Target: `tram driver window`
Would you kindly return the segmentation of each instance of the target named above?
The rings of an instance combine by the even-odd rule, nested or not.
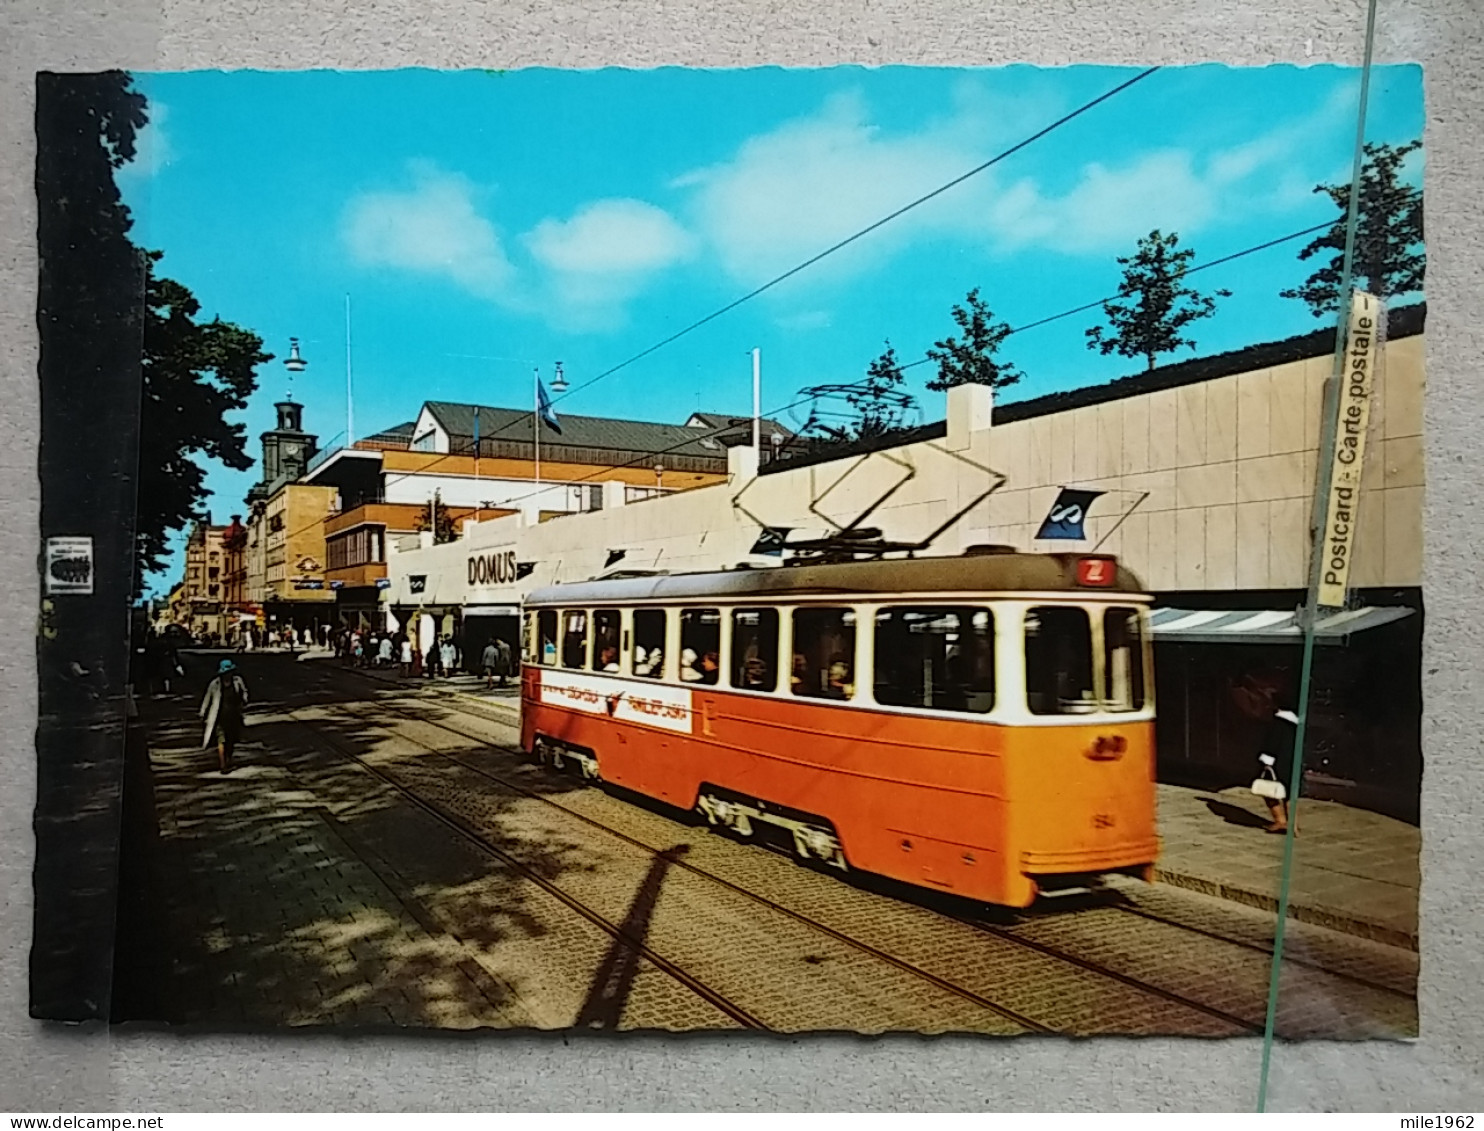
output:
[[[643,609],[633,612],[633,643],[632,668],[634,675],[649,678],[660,678],[664,672],[664,651],[666,632],[666,614],[664,610]]]
[[[779,635],[778,611],[774,609],[744,609],[733,612],[731,655],[731,686],[739,689],[770,692],[776,689],[777,678]]]
[[[539,663],[546,666],[555,666],[557,659],[557,614],[555,610],[543,610],[538,613]]]
[[[854,697],[856,624],[853,610],[836,608],[804,608],[795,610],[793,617],[793,653],[790,680],[792,694],[808,697],[847,700]]]
[[[688,609],[681,612],[680,633],[680,677],[682,681],[713,685],[718,681],[720,666],[720,614],[718,609]]]
[[[1035,607],[1026,613],[1024,646],[1027,705],[1032,714],[1047,715],[1092,713],[1100,708],[1093,679],[1091,628],[1086,611],[1078,607]]]
[[[1142,709],[1145,704],[1144,663],[1141,626],[1138,610],[1133,608],[1113,608],[1105,611],[1103,620],[1105,701],[1109,711],[1134,711]]]
[[[994,623],[992,613],[985,608],[904,606],[883,609],[877,613],[875,628],[875,698],[882,705],[982,713],[994,707],[995,689]]]
[[[595,610],[593,614],[594,642],[593,651],[593,670],[603,672],[619,672],[620,616],[618,610]]]
[[[582,668],[586,666],[588,625],[587,612],[579,610],[569,610],[564,613],[564,628],[562,646],[562,666],[566,668]]]

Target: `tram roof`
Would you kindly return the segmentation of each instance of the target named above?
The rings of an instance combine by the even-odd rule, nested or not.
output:
[[[1068,591],[1118,593],[1143,593],[1142,582],[1128,568],[1116,563],[1114,585],[1088,586],[1077,583],[1077,562],[1089,554],[968,553],[964,555],[759,568],[741,568],[723,571],[620,577],[552,585],[530,592],[524,600],[528,606],[646,601],[708,597],[737,599],[755,597],[785,601],[791,596],[862,594],[870,596],[943,592]]]

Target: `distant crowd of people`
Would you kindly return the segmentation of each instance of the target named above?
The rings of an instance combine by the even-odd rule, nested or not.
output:
[[[486,645],[475,664],[466,665],[466,658],[458,644],[450,635],[440,635],[426,651],[408,633],[379,630],[342,629],[333,636],[333,649],[343,664],[360,668],[389,669],[396,668],[402,677],[432,679],[452,676],[464,670],[485,676],[487,686],[504,685],[515,673],[513,653],[508,643],[497,638]]]

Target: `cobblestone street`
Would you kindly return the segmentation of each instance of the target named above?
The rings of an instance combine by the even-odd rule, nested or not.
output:
[[[879,881],[811,871],[780,853],[715,834],[675,813],[543,768],[517,751],[515,699],[463,689],[398,686],[318,657],[250,653],[241,663],[254,700],[236,770],[223,776],[201,743],[195,692],[144,702],[160,827],[155,868],[168,910],[162,943],[172,970],[164,1007],[171,1020],[219,1025],[325,1025],[536,1028],[1034,1032],[1241,1035],[1261,1031],[1274,923],[1270,910],[1172,883],[1125,882],[1013,915]],[[1291,921],[1277,1031],[1286,1037],[1404,1037],[1416,1035],[1416,955],[1401,929],[1382,938]],[[1187,813],[1165,830],[1167,840],[1193,819]],[[1171,861],[1197,849],[1168,844]],[[194,656],[193,675],[216,659]]]

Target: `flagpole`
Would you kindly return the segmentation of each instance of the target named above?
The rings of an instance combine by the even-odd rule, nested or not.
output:
[[[537,506],[538,516],[540,511],[539,490],[541,478],[540,471],[540,440],[539,436],[540,420],[539,367],[535,367],[533,371],[533,422],[535,469],[535,482],[538,489],[537,500]]]
[[[479,406],[475,405],[473,411],[474,472],[476,483],[476,522],[481,519],[482,502],[479,496],[478,484],[479,476],[480,443],[479,432]]]
[[[753,370],[753,406],[752,441],[759,468],[761,466],[760,425],[760,349],[754,348],[752,352]]]

